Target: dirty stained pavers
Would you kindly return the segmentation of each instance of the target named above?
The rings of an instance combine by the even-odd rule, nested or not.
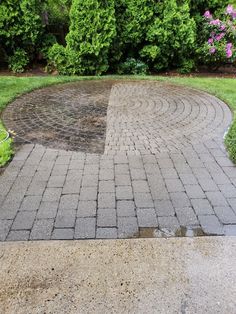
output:
[[[143,82],[88,81],[52,87],[34,92],[21,97],[7,107],[3,115],[6,126],[17,132],[16,142],[32,142],[23,145],[0,178],[0,241],[21,240],[72,239],[154,237],[209,235],[236,235],[236,168],[228,158],[223,143],[223,136],[231,122],[232,116],[227,105],[209,94],[192,89],[158,82]],[[83,112],[92,112],[92,120],[83,119]],[[53,136],[49,139],[47,134],[53,120]]]

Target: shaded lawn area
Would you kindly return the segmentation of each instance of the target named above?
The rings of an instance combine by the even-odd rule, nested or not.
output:
[[[45,76],[25,77],[3,76],[0,79],[0,113],[6,106],[10,102],[20,95],[31,91],[35,89],[44,87],[49,85],[69,82],[88,79],[136,79],[155,80],[166,81],[177,84],[181,84],[206,91],[218,97],[229,105],[234,113],[234,122],[230,129],[225,142],[231,158],[236,162],[236,80],[232,78],[185,77],[172,77],[150,76],[114,76],[92,77],[80,77],[72,76],[74,77],[60,76]],[[10,159],[13,153],[12,146],[12,140],[10,139],[3,143],[5,144],[0,144],[0,166],[5,165]],[[4,128],[0,120],[0,129]]]

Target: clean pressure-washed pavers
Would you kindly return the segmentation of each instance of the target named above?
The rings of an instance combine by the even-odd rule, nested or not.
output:
[[[0,240],[88,239],[209,235],[236,235],[236,167],[228,158],[223,142],[223,137],[231,122],[233,116],[226,104],[209,94],[193,89],[164,83],[137,81],[88,81],[56,86],[36,91],[20,97],[7,107],[3,114],[3,119],[6,126],[16,132],[16,142],[24,143],[0,178]]]

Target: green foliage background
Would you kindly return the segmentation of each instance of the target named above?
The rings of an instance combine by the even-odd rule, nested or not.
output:
[[[34,62],[44,59],[44,63],[48,63],[47,70],[70,75],[76,74],[85,75],[89,74],[116,73],[123,67],[132,60],[132,73],[138,73],[140,64],[144,64],[141,71],[146,67],[150,72],[177,68],[182,72],[189,72],[199,61],[196,49],[206,41],[205,35],[202,31],[202,14],[208,9],[212,12],[223,12],[229,1],[224,0],[78,0],[1,0],[0,5],[0,59],[5,59],[10,69],[16,72],[21,72]],[[56,33],[60,28],[60,34]]]

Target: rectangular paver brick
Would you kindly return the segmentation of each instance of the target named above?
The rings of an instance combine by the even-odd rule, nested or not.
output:
[[[98,198],[98,208],[115,208],[116,203],[115,202],[115,193],[99,193]]]
[[[62,193],[65,194],[76,194],[80,193],[81,187],[81,179],[77,180],[71,181],[66,181],[63,187]]]
[[[56,229],[54,229],[51,237],[52,240],[69,240],[73,239],[74,235],[74,229],[70,228],[61,228],[63,229],[58,228]]]
[[[201,199],[205,197],[205,195],[201,187],[199,186],[201,185],[185,185],[186,192],[189,198],[193,199],[196,198],[201,198]]]
[[[99,186],[98,185],[98,175],[84,175],[82,179],[82,186],[95,187]]]
[[[131,186],[117,186],[116,189],[116,199],[119,200],[130,200],[128,199],[132,200],[133,198],[133,192]]]
[[[185,191],[184,187],[181,181],[182,180],[176,179],[165,179],[165,181],[167,188],[168,192],[178,192]]]
[[[158,223],[155,210],[154,208],[139,208],[137,209],[137,213],[138,223],[139,227],[157,227],[158,225]]]
[[[67,195],[62,195],[60,200],[59,207],[60,210],[76,210],[78,206],[79,196],[79,194],[65,194]]]
[[[46,189],[43,195],[42,201],[50,202],[54,202],[59,201],[62,191],[62,189],[60,188],[46,188]]]
[[[107,193],[112,192],[110,193],[115,193],[115,184],[113,180],[108,180],[110,181],[99,181],[99,192],[103,192]]]
[[[81,201],[80,199],[78,206],[77,216],[80,217],[95,217],[96,215],[97,206],[97,202],[95,201]]]
[[[136,215],[135,210],[135,208],[134,201],[128,200],[124,200],[120,201],[117,201],[117,215],[121,217],[134,217]]]
[[[156,211],[157,216],[173,216],[175,215],[175,211],[173,206],[170,200],[155,200],[154,203]]]
[[[116,211],[115,209],[111,209],[107,208],[108,209],[103,208],[99,208],[97,214],[97,226],[100,227],[116,227],[117,223],[116,218]]]
[[[80,196],[80,200],[97,200],[97,196],[98,192],[97,187],[82,187],[81,189]]]
[[[12,230],[8,235],[6,240],[9,241],[25,241],[29,240],[30,235],[30,231],[26,230],[17,230],[19,231]]]
[[[132,185],[134,193],[143,193],[150,192],[150,190],[148,184],[146,180],[134,180],[133,182],[132,180]]]
[[[30,239],[33,240],[47,240],[51,238],[52,231],[53,229],[54,219],[36,219],[34,223],[33,227],[30,234]]]
[[[206,234],[211,235],[223,235],[224,233],[222,224],[219,222],[218,218],[214,215],[199,215],[198,217],[203,230]]]
[[[199,222],[195,213],[191,207],[180,207],[182,208],[178,208],[174,209],[176,210],[177,217],[179,221],[182,226],[190,226],[199,225]]]
[[[168,216],[170,217],[158,217],[159,227],[161,229],[166,229],[171,232],[175,232],[174,233],[180,228],[180,225],[176,217],[172,216]]]
[[[91,239],[95,238],[96,232],[95,233],[96,225],[96,219],[94,218],[77,218],[75,227],[75,231],[74,238],[77,239]]]
[[[219,219],[223,224],[236,224],[236,215],[232,209],[228,206],[215,206],[214,209],[215,213]]]
[[[65,180],[66,177],[64,175],[62,176],[57,175],[59,176],[51,176],[49,179],[47,186],[50,187],[55,188],[59,188],[63,187]]]
[[[134,199],[136,207],[141,208],[154,208],[154,204],[150,193],[135,193],[134,195]]]
[[[172,201],[173,205],[175,208],[188,207],[191,205],[190,202],[189,198],[188,198],[186,193],[184,192],[176,192],[174,193],[170,193],[170,197]]]
[[[117,237],[117,228],[97,228],[96,233],[96,238],[99,239],[116,239]]]
[[[59,210],[57,214],[57,216],[55,222],[55,227],[58,228],[73,228],[75,224],[76,212],[75,210]]]
[[[38,208],[39,208],[42,197],[40,196],[26,196],[23,200],[22,204],[21,205],[20,210],[25,211],[31,211],[38,210]]]
[[[192,199],[191,202],[194,209],[197,215],[213,215],[214,213],[213,209],[210,203],[207,199]]]
[[[138,228],[137,218],[135,217],[118,217],[118,238],[125,238],[136,237],[138,233],[139,229]]]
[[[206,192],[206,195],[209,200],[213,206],[226,206],[228,205],[226,200],[222,193],[220,192]]]
[[[29,230],[32,228],[36,214],[36,212],[34,211],[21,211],[19,212],[18,212],[16,217],[14,221],[12,226],[12,230]]]

